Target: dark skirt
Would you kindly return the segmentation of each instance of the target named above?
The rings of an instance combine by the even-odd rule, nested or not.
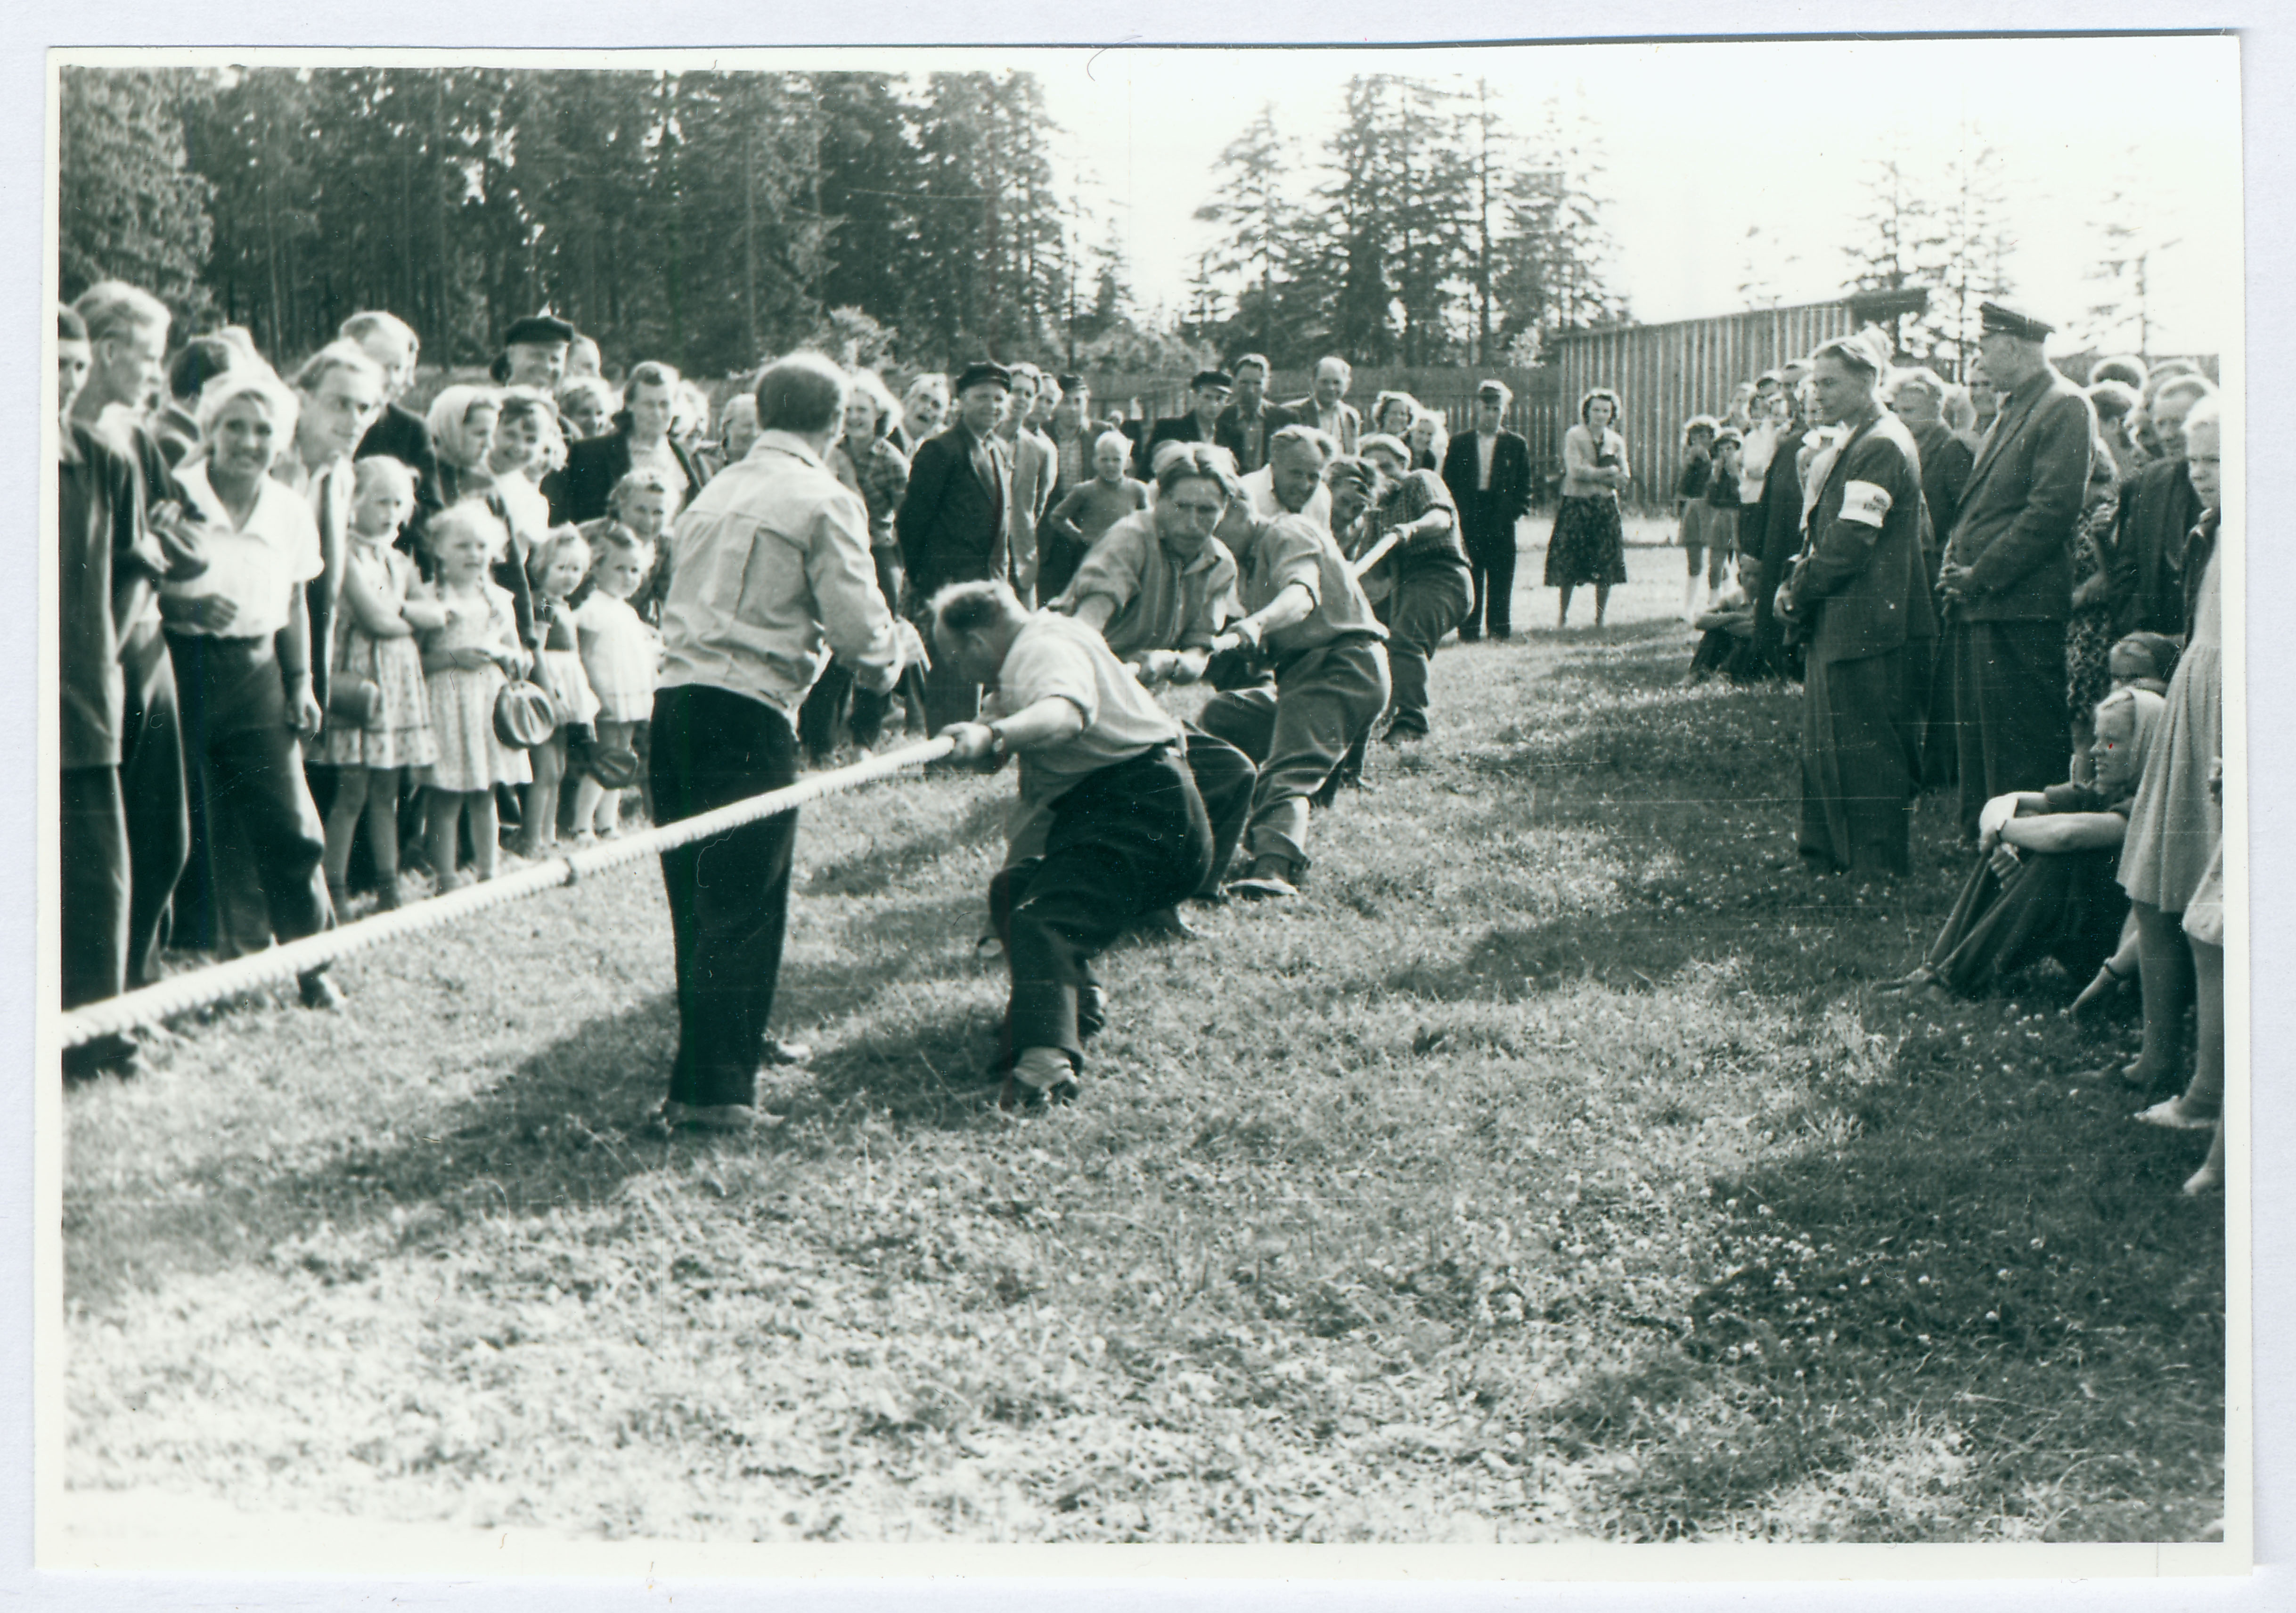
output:
[[[2116,948],[2128,903],[2115,880],[2117,849],[2052,853],[2023,852],[2018,868],[2005,880],[1992,874],[1989,856],[1978,859],[1948,918],[1924,960],[1943,984],[1956,994],[1972,996],[2046,959],[2055,958],[2075,982],[2086,983]]]
[[[1619,505],[1615,495],[1607,494],[1561,498],[1545,563],[1544,585],[1554,587],[1568,587],[1591,583],[1605,587],[1628,581],[1623,557],[1623,531]]]

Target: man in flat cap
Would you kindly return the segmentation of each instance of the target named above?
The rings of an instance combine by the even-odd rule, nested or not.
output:
[[[1191,381],[1191,409],[1185,415],[1156,420],[1138,449],[1135,473],[1146,481],[1154,480],[1156,449],[1165,441],[1215,443],[1218,419],[1227,406],[1234,384],[1232,377],[1222,370],[1208,369],[1198,372]]]
[[[1928,740],[1956,746],[1960,817],[1964,834],[1974,838],[1985,801],[2002,794],[2041,790],[2066,775],[2071,739],[2065,701],[2064,634],[2071,592],[2071,545],[2082,506],[2092,453],[2103,451],[2090,403],[2044,358],[2043,342],[2054,327],[2017,309],[1989,300],[1981,305],[1980,369],[2003,396],[2000,410],[1976,457],[1940,566],[1938,588],[1948,622],[1942,651],[1952,689],[1952,732]]]
[[[532,388],[550,395],[564,375],[569,349],[576,335],[573,325],[545,311],[513,321],[504,334],[504,351],[491,368],[496,379],[503,385]]]
[[[1000,364],[985,360],[969,365],[956,378],[955,418],[946,430],[919,444],[911,466],[908,490],[895,519],[914,602],[920,607],[949,583],[996,579],[1016,584],[1006,532],[1012,477],[1011,452],[996,429],[1011,391],[1011,373]],[[931,733],[978,717],[980,687],[937,657],[927,672],[924,703]],[[919,617],[921,630],[931,631],[930,616]]]

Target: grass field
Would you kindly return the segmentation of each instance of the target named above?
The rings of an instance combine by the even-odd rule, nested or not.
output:
[[[1515,643],[1447,648],[1434,662],[1437,739],[1374,761],[1372,788],[1317,819],[1308,893],[1295,906],[1202,912],[1194,942],[1123,947],[1105,965],[1115,1011],[1078,1107],[1029,1120],[1002,1115],[979,1076],[1002,999],[1002,966],[975,950],[1009,779],[901,781],[807,810],[782,1022],[821,1051],[767,1097],[779,1123],[751,1140],[667,1143],[646,1135],[674,1033],[664,907],[650,872],[595,881],[343,966],[349,1010],[314,1016],[274,997],[184,1025],[148,1079],[76,1086],[67,1095],[68,1485],[141,1506],[165,1490],[262,1509],[708,1540],[2188,1540],[2210,1538],[2224,1513],[2224,1208],[2178,1197],[2203,1140],[2130,1124],[2131,1098],[2070,1080],[2133,1032],[2064,1023],[2067,981],[2038,975],[2021,995],[1943,1008],[1868,993],[1907,967],[1948,907],[1963,863],[1940,802],[1923,802],[1914,876],[1890,885],[1812,879],[1793,856],[1797,695],[1685,687],[1677,555],[1638,548],[1609,630],[1556,635],[1531,552]]]

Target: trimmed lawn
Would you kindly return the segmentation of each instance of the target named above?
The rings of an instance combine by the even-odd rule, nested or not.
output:
[[[1031,1119],[1000,1115],[980,1074],[1004,992],[1002,963],[977,949],[1010,778],[896,781],[806,809],[780,1025],[819,1049],[813,1071],[776,1075],[765,1100],[779,1123],[750,1140],[665,1142],[647,1133],[674,1035],[665,909],[650,868],[584,884],[342,965],[348,1011],[310,1015],[280,994],[182,1023],[149,1079],[77,1085],[66,1096],[69,1485],[609,1537],[1050,1540],[2208,1539],[2224,1513],[2224,1208],[2177,1196],[2206,1140],[2130,1124],[2133,1097],[2070,1079],[2130,1040],[2132,1021],[2078,1029],[2058,1015],[2075,988],[2053,970],[1969,1005],[1876,998],[1942,921],[1964,864],[1943,802],[1923,802],[1913,877],[1874,884],[1810,877],[1794,857],[1799,695],[1685,686],[1678,555],[1637,547],[1609,629],[1557,634],[1531,550],[1513,644],[1447,647],[1434,662],[1436,739],[1374,758],[1370,788],[1317,818],[1307,894],[1291,907],[1195,909],[1196,942],[1122,946],[1103,967],[1115,1009],[1077,1107]]]

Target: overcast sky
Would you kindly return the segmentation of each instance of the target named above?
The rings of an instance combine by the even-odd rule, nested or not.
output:
[[[2145,210],[2183,242],[2153,263],[2157,351],[2218,350],[2235,340],[2240,303],[2238,42],[2211,37],[1456,47],[1430,50],[1121,50],[1015,52],[1013,63],[1040,74],[1052,115],[1067,128],[1065,159],[1085,172],[1090,244],[1103,216],[1128,219],[1134,285],[1144,304],[1182,305],[1193,261],[1211,232],[1191,217],[1210,193],[1218,154],[1265,101],[1310,155],[1333,128],[1348,77],[1373,70],[1491,83],[1513,121],[1529,127],[1547,94],[1581,92],[1604,137],[1617,279],[1644,321],[1706,316],[1736,308],[1750,225],[1779,242],[1772,276],[1788,301],[1831,297],[1846,277],[1841,246],[1855,234],[1865,159],[1893,128],[1906,131],[1914,157],[1940,152],[1959,119],[1975,119],[2006,156],[2020,251],[2010,265],[2020,298],[2071,333],[2098,291],[2082,278],[2100,251],[2095,227],[2116,184],[2151,199]]]

